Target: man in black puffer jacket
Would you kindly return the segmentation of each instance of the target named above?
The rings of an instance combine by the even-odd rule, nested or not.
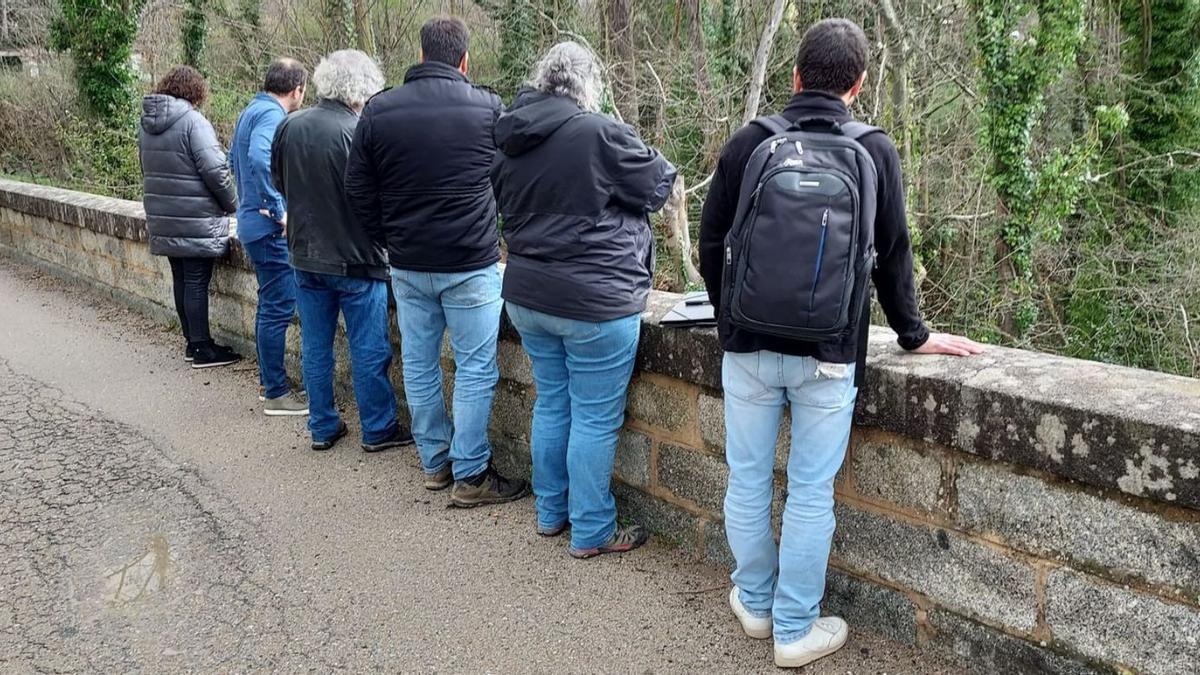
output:
[[[412,416],[413,431],[425,471],[427,489],[442,490],[452,484],[451,503],[464,507],[510,501],[528,494],[525,481],[509,481],[493,470],[487,431],[498,370],[496,354],[501,306],[496,207],[488,175],[495,152],[493,129],[503,107],[498,95],[467,80],[469,34],[464,23],[455,17],[435,17],[420,29],[422,61],[407,72],[404,85],[375,96],[366,106],[355,135],[345,180],[347,199],[362,226],[387,240],[402,348],[405,392]],[[440,358],[442,339],[448,328],[456,362],[452,426],[444,404]]]

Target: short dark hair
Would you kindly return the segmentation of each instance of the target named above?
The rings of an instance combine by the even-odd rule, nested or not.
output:
[[[855,23],[846,19],[835,18],[822,20],[809,28],[802,38],[795,63],[803,88],[838,95],[844,94],[850,90],[866,70],[869,56],[869,43],[863,30]]]
[[[160,79],[156,85],[154,93],[167,95],[186,100],[195,107],[200,107],[208,99],[209,91],[207,82],[203,75],[193,67],[185,65],[180,65],[173,68]]]
[[[420,41],[424,61],[434,61],[458,67],[468,51],[470,36],[467,26],[460,18],[445,15],[430,18],[420,29]]]
[[[267,70],[264,80],[264,91],[274,94],[285,95],[306,84],[308,77],[307,71],[301,63],[291,58],[281,57],[272,61]]]

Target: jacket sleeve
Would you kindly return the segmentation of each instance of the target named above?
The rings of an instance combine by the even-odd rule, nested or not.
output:
[[[731,138],[722,151],[713,175],[702,210],[698,245],[700,270],[713,309],[719,310],[720,292],[724,267],[724,250],[726,236],[732,227],[736,212],[745,159],[742,146],[747,144],[739,133]]]
[[[236,212],[238,204],[235,185],[228,163],[226,155],[217,138],[211,123],[201,115],[196,114],[196,120],[189,128],[188,144],[194,164],[204,183],[227,214]]]
[[[662,208],[668,198],[677,173],[675,167],[658,152],[644,144],[630,126],[615,123],[606,128],[604,139],[605,143],[602,173],[607,179],[612,200],[623,207],[637,213],[653,212]]]
[[[263,200],[262,204],[256,205],[258,209],[266,209],[274,221],[282,221],[286,212],[286,205],[283,197],[275,188],[271,180],[271,166],[270,157],[272,142],[278,126],[287,116],[281,111],[273,111],[263,117],[251,132],[247,157],[250,180],[257,186]]]
[[[875,231],[876,263],[873,276],[880,304],[891,327],[898,335],[898,343],[906,350],[916,349],[926,342],[929,332],[922,319],[917,300],[913,270],[913,257],[905,209],[904,185],[899,154],[894,145],[881,134],[874,134],[881,142],[872,144],[872,155],[876,164],[879,182]]]
[[[283,179],[283,163],[282,159],[285,145],[284,138],[286,134],[287,125],[286,120],[279,125],[274,135],[270,151],[270,177],[271,183],[276,190],[286,199],[285,183]]]
[[[372,139],[372,120],[369,107],[364,112],[355,130],[346,167],[344,183],[346,197],[353,215],[363,229],[379,244],[387,241],[382,226],[382,214],[376,169],[371,149]]]

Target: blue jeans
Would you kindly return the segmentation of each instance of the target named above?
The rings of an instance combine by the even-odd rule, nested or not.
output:
[[[379,280],[312,273],[296,270],[297,304],[301,322],[303,375],[310,408],[308,426],[314,441],[328,441],[334,437],[341,421],[334,403],[333,379],[335,366],[333,348],[339,313],[344,316],[352,370],[352,383],[359,412],[363,443],[378,443],[393,436],[398,428],[395,394],[388,375],[392,359],[392,352],[388,334],[387,283]]]
[[[495,387],[500,375],[496,360],[500,315],[502,306],[500,273],[497,264],[482,269],[458,273],[432,273],[392,269],[392,287],[397,306],[397,319],[400,332],[405,392],[412,418],[412,431],[426,474],[435,474],[451,464],[454,479],[461,480],[475,476],[486,470],[491,458],[491,447],[487,436]],[[443,337],[448,330],[456,366],[452,406],[453,427],[445,407],[440,356]]]
[[[572,547],[591,548],[605,543],[616,530],[616,507],[610,484],[619,431],[623,423],[627,392],[640,337],[640,314],[600,323],[560,318],[510,303],[506,304],[508,315],[520,333],[525,350],[529,354],[537,390],[532,429],[533,488],[539,526],[550,528],[570,522]]]
[[[257,357],[261,382],[266,398],[276,398],[291,392],[285,370],[286,334],[296,308],[296,282],[294,273],[289,261],[286,239],[280,235],[271,235],[252,242],[243,242],[243,247],[253,263],[259,286],[255,328]]]
[[[731,576],[745,607],[758,616],[773,615],[773,634],[777,644],[787,644],[803,638],[819,615],[834,527],[834,479],[845,457],[856,395],[853,364],[821,364],[814,359],[763,351],[743,354],[726,353],[722,364],[729,477],[724,507],[727,538],[737,566]],[[778,551],[771,528],[774,453],[783,407],[791,403],[791,443],[787,466],[788,488]]]

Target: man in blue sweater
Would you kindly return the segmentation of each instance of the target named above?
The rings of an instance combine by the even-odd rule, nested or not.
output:
[[[292,391],[286,377],[284,362],[287,329],[295,312],[296,286],[293,270],[289,263],[286,236],[287,209],[284,199],[271,183],[271,146],[278,125],[303,103],[308,74],[304,67],[294,59],[280,58],[270,64],[262,91],[258,92],[239,117],[231,144],[230,159],[238,189],[237,235],[254,266],[259,286],[255,328],[257,353],[265,415],[308,415],[308,406],[302,395]]]

